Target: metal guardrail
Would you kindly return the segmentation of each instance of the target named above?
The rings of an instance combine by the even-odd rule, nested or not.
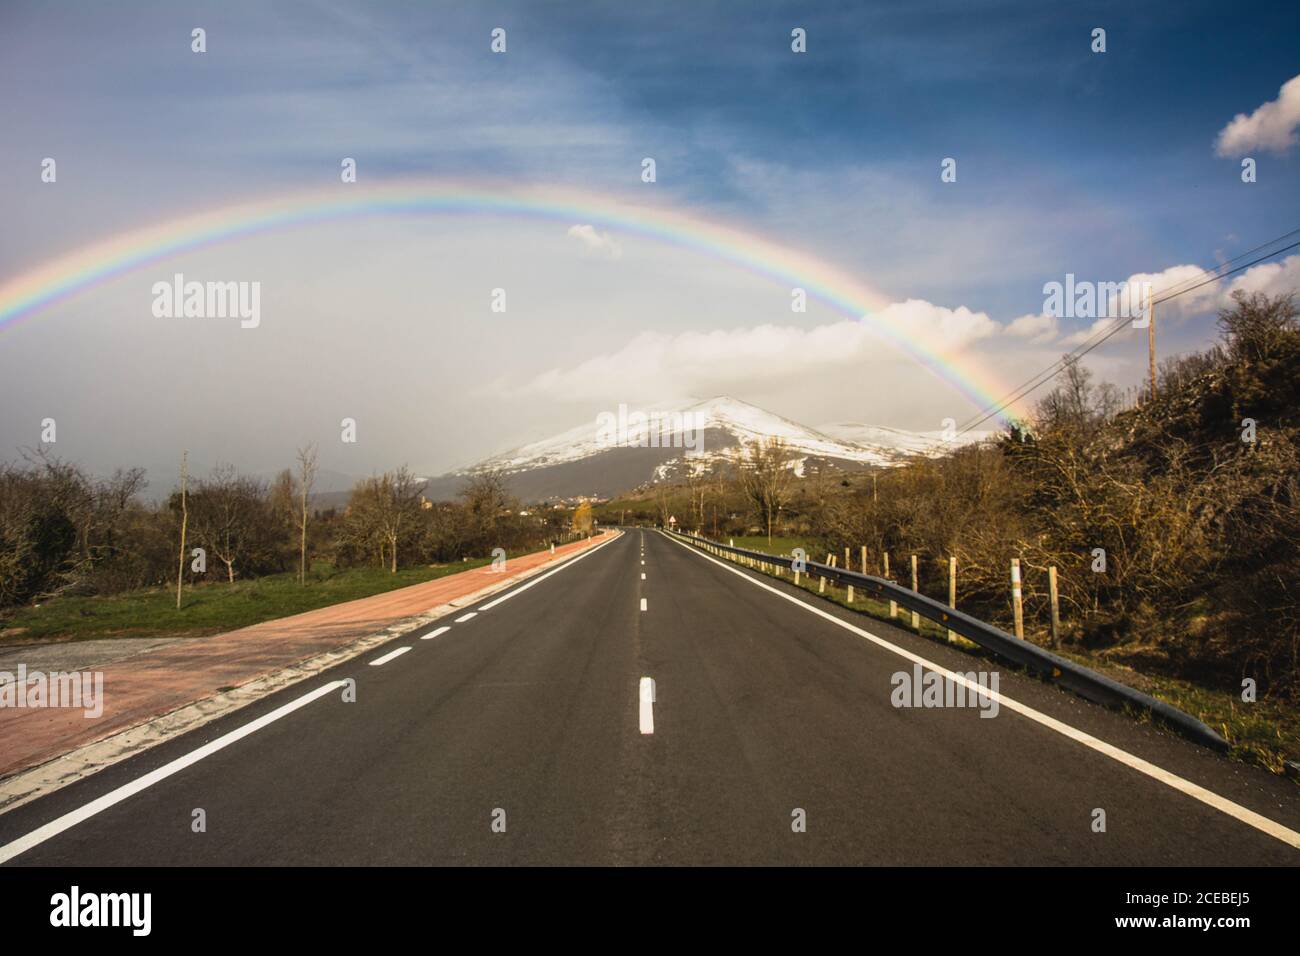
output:
[[[884,600],[891,601],[956,633],[1044,679],[1067,688],[1085,698],[1107,707],[1134,707],[1150,713],[1195,742],[1224,752],[1230,745],[1222,736],[1200,720],[1172,706],[1014,636],[990,624],[888,580],[807,560],[802,572],[845,586],[849,585]],[[665,533],[703,549],[747,558],[793,570],[795,558],[739,548],[705,538],[664,529]]]

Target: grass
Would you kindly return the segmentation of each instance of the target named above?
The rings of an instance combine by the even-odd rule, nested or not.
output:
[[[0,631],[11,630],[8,636],[0,640],[0,647],[29,641],[80,640],[129,637],[200,636],[217,633],[405,587],[489,564],[489,557],[446,564],[400,569],[395,574],[376,568],[337,569],[327,564],[314,565],[304,587],[298,584],[296,571],[229,583],[213,582],[185,588],[181,609],[175,607],[175,588],[154,587],[111,596],[59,597],[39,605],[10,610],[0,621]]]
[[[1296,708],[1268,699],[1245,705],[1236,692],[1205,687],[1186,680],[1138,672],[1132,668],[1072,649],[1051,648],[1052,652],[1096,671],[1191,714],[1218,731],[1231,743],[1231,757],[1259,765],[1279,774],[1288,772],[1287,763],[1300,761],[1300,713]],[[911,612],[899,607],[896,618],[890,618],[888,603],[865,597],[858,591],[852,604],[847,602],[847,591],[828,582],[824,594],[819,591],[819,578],[804,576],[799,587],[824,599],[867,616],[911,631]],[[776,553],[787,550],[802,539],[774,539],[769,549],[764,538],[735,538],[736,546]],[[921,616],[919,635],[941,643],[947,643],[947,630]],[[972,643],[957,635],[952,646],[980,656],[990,656]],[[793,583],[788,569],[779,576],[788,583]],[[1151,720],[1147,714],[1138,719]]]
[[[803,548],[809,560],[824,562],[828,552],[823,542],[815,538],[773,536],[770,545],[765,535],[728,538],[723,541],[734,541],[735,547],[764,552],[770,554],[789,556],[795,547]],[[858,560],[855,554],[854,561]]]

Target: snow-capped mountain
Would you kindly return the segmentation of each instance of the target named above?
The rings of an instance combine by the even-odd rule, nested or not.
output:
[[[621,408],[598,416],[595,420],[545,440],[535,442],[481,462],[467,471],[498,469],[508,473],[552,466],[586,458],[614,448],[656,447],[709,458],[726,449],[742,448],[777,436],[795,456],[818,456],[875,464],[869,451],[730,397],[718,397],[705,401],[664,405],[642,409]],[[725,432],[728,440],[719,444],[709,441],[710,432]]]
[[[821,425],[818,430],[839,440],[877,450],[881,455],[895,459],[912,455],[936,455],[959,446],[978,442],[994,436],[996,431],[984,430],[972,431],[949,438],[944,431],[926,431],[916,432],[853,422],[839,422]]]
[[[842,433],[832,434],[829,429],[813,429],[737,399],[725,397],[632,410],[623,405],[570,430],[484,460],[468,468],[431,480],[427,493],[432,497],[450,497],[469,475],[496,470],[506,474],[515,493],[527,501],[548,498],[609,497],[650,484],[681,479],[692,469],[712,470],[733,462],[752,445],[778,437],[791,455],[791,466],[800,476],[829,470],[850,471],[895,464],[910,454],[935,454],[947,448],[939,435],[918,434],[849,423],[833,426]]]

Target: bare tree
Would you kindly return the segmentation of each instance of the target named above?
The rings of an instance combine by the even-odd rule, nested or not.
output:
[[[696,533],[703,533],[705,520],[705,507],[707,496],[711,488],[710,476],[707,464],[701,461],[693,461],[688,456],[685,460],[686,470],[686,481],[690,496],[692,527]]]
[[[232,465],[219,465],[213,470],[212,477],[199,483],[192,497],[193,501],[196,536],[207,550],[225,565],[229,582],[234,582],[236,563],[249,556],[257,546],[259,536],[265,534],[268,514],[262,485],[254,479],[239,477]]]
[[[306,557],[306,542],[308,519],[308,501],[314,483],[318,465],[317,448],[315,444],[311,443],[297,450],[298,478],[301,495],[301,506],[299,527],[300,533],[300,558],[299,581],[300,585],[305,585]]]
[[[359,545],[377,547],[381,562],[387,557],[391,573],[395,573],[398,565],[398,548],[403,536],[414,527],[420,512],[420,496],[426,484],[413,477],[404,464],[399,470],[362,480],[354,487],[349,505],[348,517],[351,537]]]
[[[760,518],[766,525],[768,543],[771,544],[773,523],[790,499],[792,481],[791,456],[782,439],[773,437],[764,442],[750,445],[738,469],[740,484],[746,496],[754,506]]]

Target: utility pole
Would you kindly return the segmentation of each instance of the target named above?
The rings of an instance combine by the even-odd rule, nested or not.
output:
[[[1155,337],[1156,333],[1155,316],[1155,301],[1153,295],[1149,295],[1148,304],[1148,340],[1149,362],[1149,396],[1152,401],[1156,398],[1157,390],[1156,351]]]
[[[181,482],[181,504],[182,514],[180,534],[179,568],[178,573],[176,603],[177,610],[181,607],[186,542],[187,522],[187,451],[183,451],[180,476]]]

